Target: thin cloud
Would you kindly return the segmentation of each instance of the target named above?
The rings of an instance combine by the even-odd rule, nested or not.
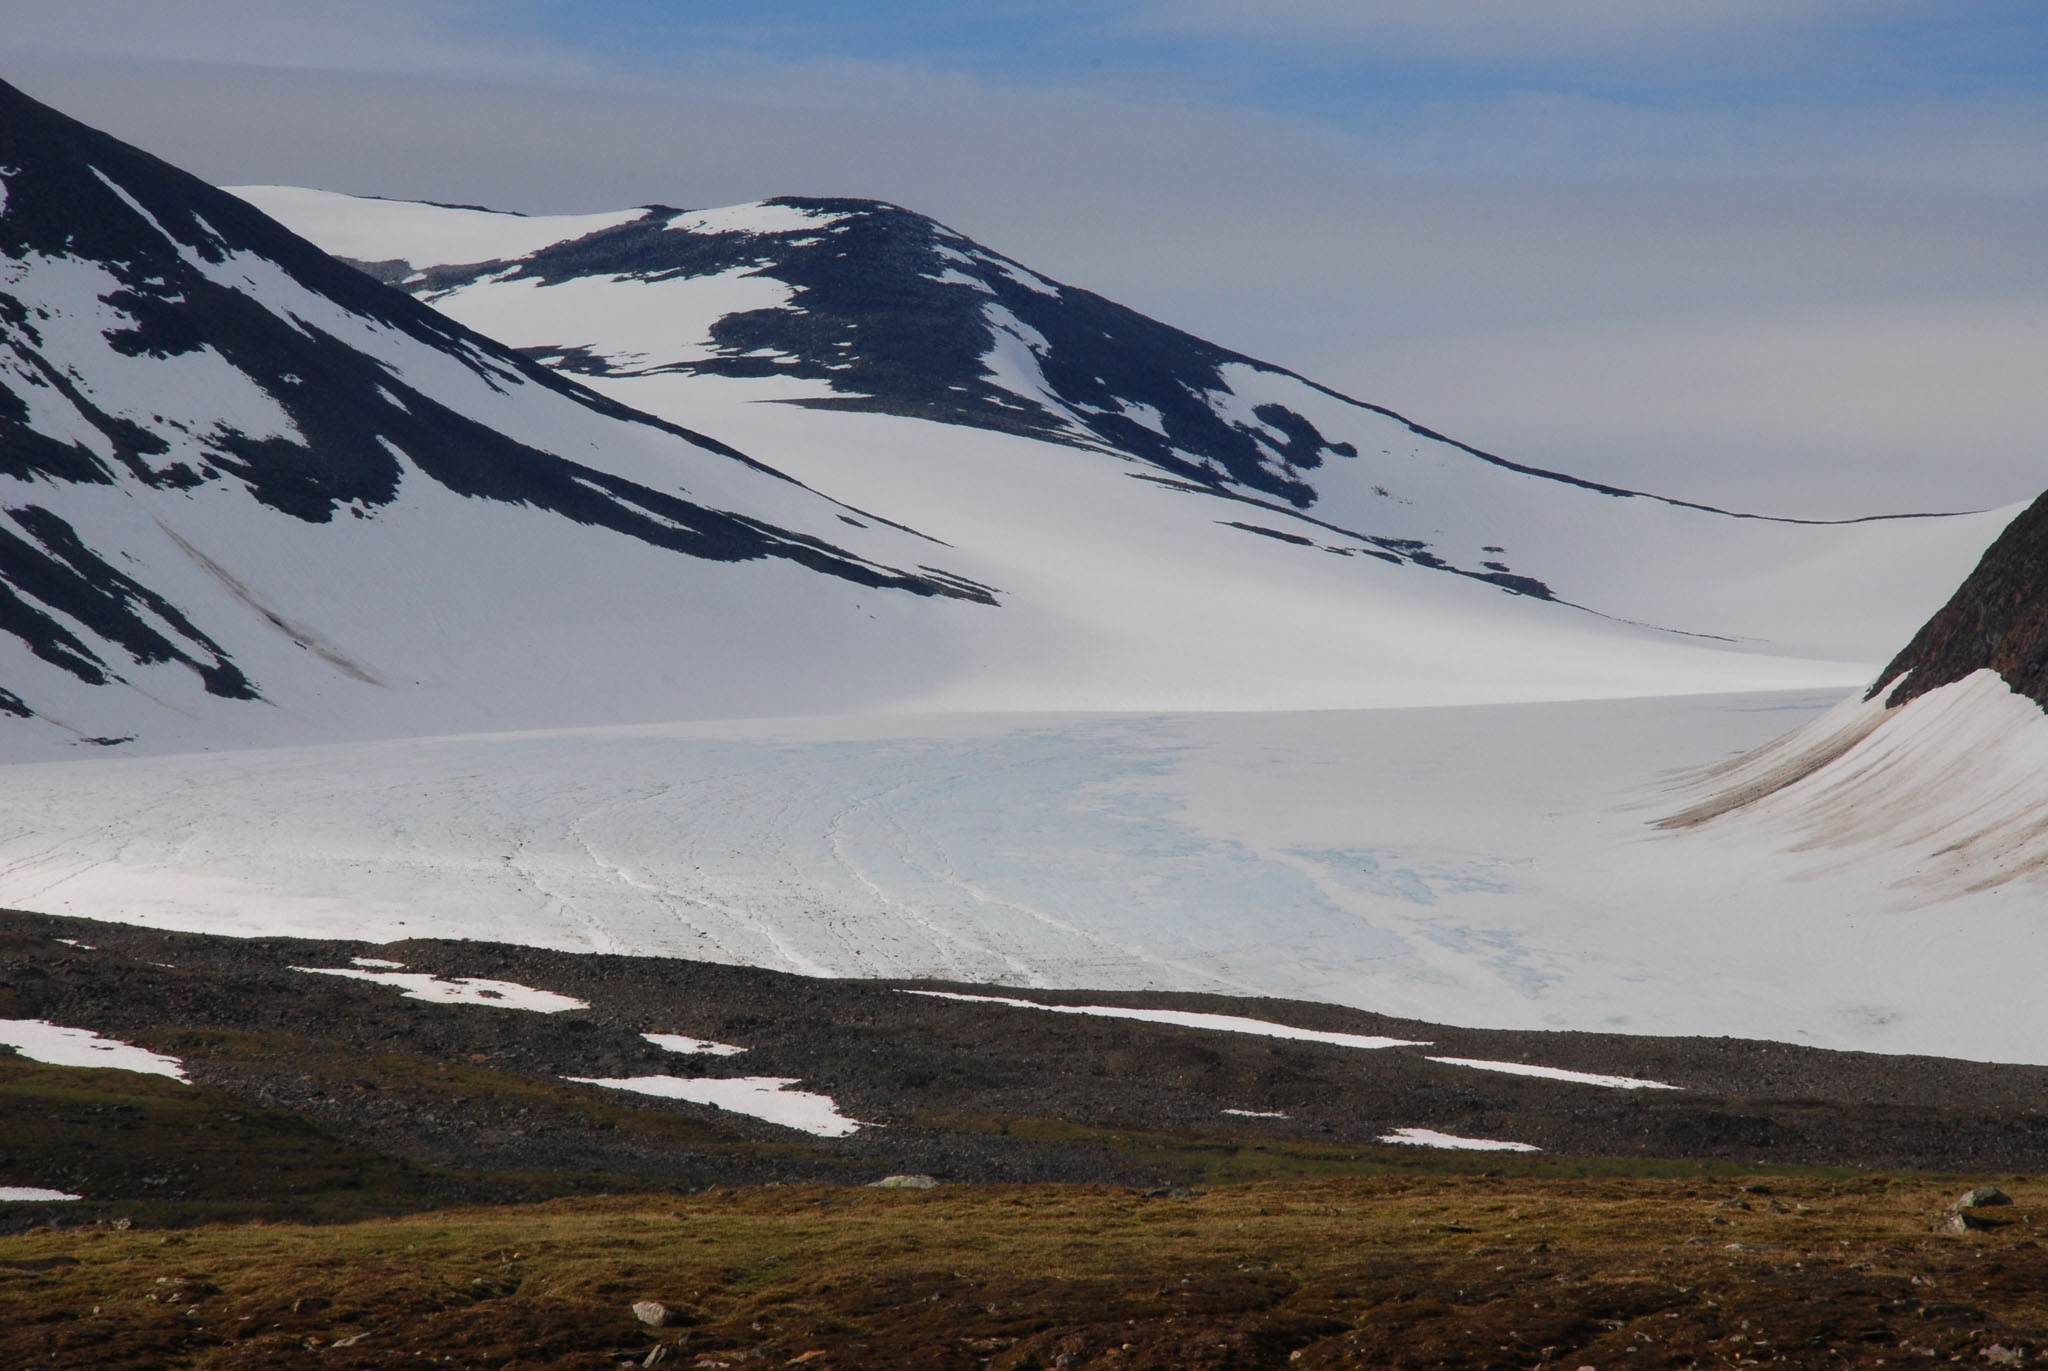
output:
[[[569,80],[594,77],[603,66],[586,52],[522,36],[516,26],[501,22],[504,7],[477,0],[356,0],[343,7],[277,3],[273,0],[117,0],[0,0],[0,26],[13,53],[65,58],[103,58],[331,72],[431,75],[471,79]]]
[[[1368,48],[1381,58],[1534,62],[1634,59],[1699,59],[1738,55],[1751,62],[1766,54],[1808,45],[1829,33],[1877,24],[1912,11],[1906,0],[1869,0],[1852,7],[1830,0],[1548,0],[1276,0],[1252,6],[1232,0],[1158,0],[1140,7],[1123,21],[1131,28],[1163,34],[1345,44]]]

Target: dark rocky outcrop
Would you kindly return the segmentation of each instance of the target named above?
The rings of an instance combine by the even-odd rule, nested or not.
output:
[[[1885,704],[1895,707],[1982,669],[1994,670],[2013,691],[2048,709],[2048,495],[2043,495],[2005,529],[1944,607],[1935,614],[1887,666],[1865,696],[1872,699],[1890,688]]]

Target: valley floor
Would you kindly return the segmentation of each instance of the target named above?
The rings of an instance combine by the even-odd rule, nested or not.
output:
[[[1919,895],[1887,852],[1786,851],[1787,840],[1740,821],[1663,834],[1650,821],[1684,807],[1672,774],[1729,757],[1813,717],[1839,696],[1812,692],[1363,711],[1121,715],[907,715],[644,726],[8,766],[0,793],[0,907],[234,935],[468,939],[705,960],[827,976],[922,978],[1046,988],[1197,991],[1323,1001],[1407,1018],[1480,1027],[1769,1038],[1803,1045],[2048,1063],[2048,998],[1986,989],[1987,966],[2034,962],[2048,948],[2026,883],[1946,900]]]

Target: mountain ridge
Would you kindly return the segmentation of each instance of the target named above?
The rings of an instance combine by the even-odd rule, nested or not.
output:
[[[1741,510],[1583,477],[1519,461],[1476,447],[1381,404],[1365,401],[1281,366],[1223,347],[1085,289],[1049,279],[922,213],[884,200],[785,195],[742,204],[692,210],[661,204],[638,206],[638,217],[555,242],[525,256],[420,265],[400,256],[376,261],[340,257],[379,280],[430,300],[484,280],[552,285],[590,274],[643,275],[651,281],[757,260],[759,272],[810,293],[848,286],[820,272],[827,254],[806,251],[762,262],[752,244],[710,245],[675,226],[707,220],[712,238],[808,238],[812,231],[798,226],[756,232],[737,227],[752,212],[784,210],[822,220],[838,215],[884,240],[908,240],[887,250],[834,253],[829,257],[859,256],[861,265],[915,256],[917,248],[973,272],[949,281],[915,273],[935,288],[917,300],[914,312],[921,323],[938,317],[959,328],[956,289],[983,290],[1013,313],[1051,295],[1083,317],[1049,342],[1062,355],[1093,326],[1103,338],[1137,335],[1145,345],[1130,350],[1149,359],[1164,358],[1173,381],[1146,378],[1146,396],[1118,394],[1116,399],[1150,404],[1205,366],[1235,363],[1292,379],[1346,405],[1396,421],[1417,436],[1444,443],[1497,467],[1609,496],[1639,498],[1733,518],[1818,526],[1957,516],[1982,510],[1909,511],[1833,518],[1796,517]],[[785,373],[828,382],[840,394],[780,401],[822,408],[873,409],[898,415],[1014,431],[1058,442],[1086,442],[1054,417],[1035,423],[986,404],[987,387],[964,399],[931,393],[937,383],[963,390],[964,377],[926,378],[915,393],[887,383],[904,363],[855,351],[833,359],[795,327],[774,327],[770,309],[729,316],[714,326],[712,341],[736,355],[636,369],[616,366],[590,349],[531,347],[518,350],[572,374],[599,376],[676,372],[754,377]],[[1215,474],[1161,453],[1157,433],[1101,415],[1090,436],[1109,449],[1139,456],[1188,479],[1214,482]],[[1309,508],[1314,493],[1258,480],[1255,465],[1205,449],[1198,419],[1182,411],[1194,454],[1215,458],[1225,473],[1253,488]],[[1312,471],[1328,455],[1356,456],[1347,443],[1326,443],[1310,424],[1291,414],[1273,417],[1294,448],[1293,465]],[[360,197],[530,219],[535,217],[482,206]],[[1057,392],[1070,414],[1092,408],[1085,395],[1063,386]],[[1043,335],[1048,317],[1033,311],[1019,321]],[[865,309],[838,309],[840,317],[873,320],[872,300]],[[249,196],[296,188],[245,186],[228,189]],[[1068,377],[1085,375],[1086,361],[1065,361]],[[889,284],[904,287],[911,278],[899,274]]]

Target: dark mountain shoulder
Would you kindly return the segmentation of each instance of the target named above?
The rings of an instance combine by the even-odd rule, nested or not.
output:
[[[1943,608],[1938,611],[1888,665],[1865,697],[1873,698],[1891,687],[1886,703],[1895,707],[1982,669],[1995,670],[2012,690],[2048,710],[2048,494],[2044,494],[2007,526]]]

